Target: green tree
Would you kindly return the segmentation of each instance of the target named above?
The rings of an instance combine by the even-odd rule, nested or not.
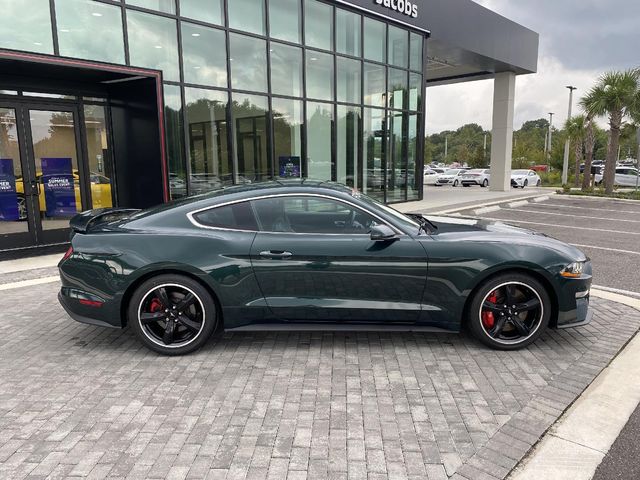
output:
[[[582,161],[584,148],[583,150],[585,133],[586,119],[584,115],[578,115],[572,117],[565,122],[565,129],[570,139],[574,145],[574,156],[575,164],[574,187],[580,187],[580,165]]]
[[[615,170],[619,143],[622,125],[625,120],[640,109],[640,71],[636,69],[619,72],[613,71],[604,74],[581,101],[582,106],[590,117],[607,116],[609,123],[609,138],[604,175],[605,192],[610,195],[614,190]]]

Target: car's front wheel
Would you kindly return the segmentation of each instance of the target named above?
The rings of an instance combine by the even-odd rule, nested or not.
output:
[[[528,180],[525,179],[522,187],[523,189],[528,186]]]
[[[188,277],[177,275],[160,275],[146,281],[139,286],[132,296],[128,310],[129,323],[142,343],[152,350],[165,355],[179,355],[192,352],[203,346],[218,327],[218,314],[215,301],[207,290],[199,283]]]
[[[487,179],[484,179],[481,185],[481,187],[486,188],[488,186],[489,182]]]
[[[457,187],[459,183],[458,180],[455,180],[453,183],[453,187]]]
[[[476,338],[486,345],[498,350],[515,350],[526,346],[532,343],[541,336],[548,324],[551,316],[551,301],[548,293],[541,283],[529,275],[517,273],[511,273],[498,276],[488,280],[477,290],[468,308],[468,326]]]

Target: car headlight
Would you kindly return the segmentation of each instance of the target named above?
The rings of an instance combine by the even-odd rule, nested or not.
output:
[[[583,272],[585,262],[575,262],[571,263],[561,270],[560,275],[566,278],[577,278],[581,276]]]

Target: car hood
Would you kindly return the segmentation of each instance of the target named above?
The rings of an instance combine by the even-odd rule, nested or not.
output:
[[[542,233],[497,221],[464,217],[453,217],[424,215],[437,229],[431,237],[455,241],[490,242],[500,242],[549,248],[565,256],[570,261],[587,261],[586,255],[576,247]]]

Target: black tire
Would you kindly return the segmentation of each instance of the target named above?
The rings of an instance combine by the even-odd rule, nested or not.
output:
[[[548,293],[543,285],[536,279],[528,275],[514,272],[504,274],[488,279],[477,289],[468,307],[466,314],[466,324],[477,339],[484,344],[494,349],[501,350],[514,350],[525,347],[534,342],[542,335],[549,323],[551,315],[551,301]]]
[[[525,179],[522,187],[523,189],[528,186],[528,181],[529,180]]]
[[[453,187],[457,187],[459,182],[457,181],[459,180],[454,180],[453,185]]]
[[[470,184],[464,184],[463,182],[462,186],[465,187],[470,187]]]
[[[540,187],[541,185],[541,180],[539,179],[536,184],[536,187]]]
[[[209,292],[198,282],[186,276],[165,274],[154,277],[141,284],[132,295],[128,308],[128,322],[141,342],[150,349],[164,355],[183,355],[194,351],[203,346],[217,329],[220,322],[216,303]],[[141,317],[146,314],[146,321]]]
[[[489,184],[489,181],[486,179],[484,179],[481,185],[482,188],[486,188]]]
[[[443,185],[441,184],[437,184],[436,182],[435,186],[437,187],[441,187]]]

